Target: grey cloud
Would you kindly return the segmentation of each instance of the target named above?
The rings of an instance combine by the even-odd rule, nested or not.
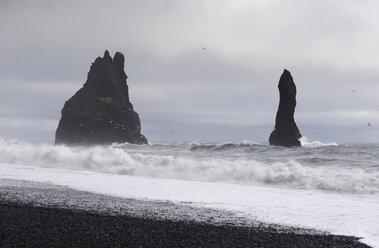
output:
[[[143,134],[154,140],[212,139],[227,140],[265,140],[273,127],[278,100],[277,82],[284,67],[291,71],[298,89],[298,104],[295,117],[303,134],[325,140],[379,140],[374,128],[378,118],[379,101],[376,96],[379,89],[377,67],[379,63],[379,52],[376,48],[379,41],[379,4],[374,0],[356,1],[323,0],[319,1],[291,0],[287,2],[275,0],[261,1],[192,0],[188,1],[165,0],[121,1],[53,1],[0,1],[0,117],[2,121],[0,128],[0,137],[16,135],[16,130],[30,129],[30,135],[24,135],[32,140],[34,129],[49,141],[54,134],[50,125],[37,125],[17,126],[13,120],[30,119],[30,123],[37,123],[35,119],[58,121],[63,104],[85,81],[91,62],[108,48],[111,53],[118,51],[126,53],[126,68],[131,100],[142,121]],[[369,120],[373,128],[360,130]],[[177,130],[176,135],[169,135],[173,128]],[[354,128],[356,133],[347,135]],[[313,136],[314,129],[319,136]]]
[[[54,142],[54,134],[58,121],[54,119],[27,118],[4,118],[0,117],[0,122],[1,138],[10,139],[24,140],[35,142]]]

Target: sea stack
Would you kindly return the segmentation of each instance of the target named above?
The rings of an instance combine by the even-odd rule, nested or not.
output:
[[[55,144],[80,145],[90,145],[118,143],[147,144],[147,140],[141,133],[141,126],[138,114],[133,109],[133,105],[129,102],[128,86],[126,81],[127,77],[124,70],[124,55],[118,51],[112,58],[106,50],[103,57],[98,57],[92,65],[90,69],[86,83],[65,103],[61,112],[62,116],[56,131],[55,140]]]
[[[276,117],[276,122],[275,127],[270,136],[269,141],[270,145],[284,146],[286,147],[301,146],[299,139],[302,137],[298,128],[294,120],[294,113],[296,105],[296,87],[294,83],[293,79],[289,71],[285,69],[283,73],[280,78],[279,85],[278,85],[280,96],[280,100],[278,109]]]

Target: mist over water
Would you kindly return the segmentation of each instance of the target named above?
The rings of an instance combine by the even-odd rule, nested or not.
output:
[[[347,193],[360,194],[379,194],[379,156],[377,152],[379,146],[370,144],[345,144],[309,142],[305,137],[302,141],[303,147],[294,148],[290,149],[252,142],[230,143],[208,143],[186,142],[170,144],[133,145],[129,144],[115,144],[108,146],[78,147],[56,146],[49,144],[31,144],[19,141],[0,140],[0,163],[41,167],[88,171],[111,174],[208,182],[219,182],[246,185],[254,185],[298,189],[329,191],[343,194]]]

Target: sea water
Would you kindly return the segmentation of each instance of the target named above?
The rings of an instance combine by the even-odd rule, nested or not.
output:
[[[303,147],[293,148],[276,147],[266,144],[246,141],[238,143],[205,143],[191,142],[169,143],[154,143],[147,145],[115,144],[108,146],[76,147],[56,146],[49,144],[33,144],[12,140],[0,140],[0,178],[45,182],[70,187],[76,189],[122,197],[149,200],[162,200],[232,211],[239,215],[268,223],[307,228],[338,234],[362,237],[362,241],[375,247],[379,247],[379,144],[345,144],[310,142],[303,138],[302,143]]]

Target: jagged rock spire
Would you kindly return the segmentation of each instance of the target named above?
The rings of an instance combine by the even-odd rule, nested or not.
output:
[[[301,136],[300,132],[294,120],[294,113],[296,105],[296,87],[290,72],[284,68],[283,74],[281,75],[278,87],[279,88],[280,98],[279,106],[277,111],[275,127],[269,138],[269,143],[273,145],[289,147],[294,146],[302,146],[299,140]]]
[[[83,145],[119,143],[125,142],[137,144],[146,144],[147,140],[141,133],[141,128],[139,116],[133,109],[133,105],[129,102],[128,86],[126,81],[127,77],[124,71],[124,55],[118,51],[113,58],[113,60],[106,49],[103,58],[98,57],[92,65],[88,74],[88,78],[86,82],[80,90],[66,102],[62,110],[62,116],[57,129],[55,143],[58,144],[74,144]]]

